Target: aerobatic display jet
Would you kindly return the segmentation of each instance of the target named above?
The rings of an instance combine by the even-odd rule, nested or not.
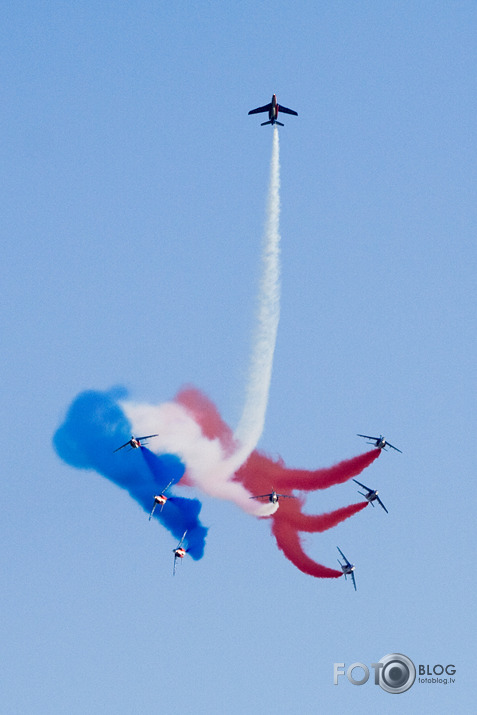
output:
[[[146,446],[140,440],[145,440],[154,437],[159,436],[156,434],[141,437],[137,437],[132,436],[131,439],[120,447],[114,450],[113,453],[118,451],[129,445],[131,449],[136,449],[142,446]]]
[[[362,494],[373,507],[374,507],[373,501],[377,501],[381,505],[384,510],[388,513],[388,511],[378,496],[378,490],[373,490],[367,487],[355,479],[352,480],[368,492],[367,493],[359,492],[358,493]]]
[[[154,496],[154,504],[151,512],[149,518],[150,521],[158,504],[162,505],[160,511],[161,512],[168,498],[165,494],[166,490],[169,488],[173,481],[172,479],[168,485],[164,488],[160,494]]]
[[[184,540],[187,533],[187,529],[183,535],[177,547],[173,550],[174,556],[173,575],[175,575],[176,566],[176,562],[178,558],[183,559],[188,551],[183,547]]]
[[[357,434],[357,436],[373,441],[367,443],[371,444],[377,448],[382,449],[386,449],[386,447],[390,447],[398,452],[402,453],[402,451],[394,446],[384,439],[384,438],[381,434],[379,437],[375,437],[361,434]]]
[[[355,591],[357,590],[356,585],[354,573],[355,569],[355,566],[349,562],[341,550],[337,547],[339,551],[345,562],[345,564],[341,564],[338,558],[338,563],[339,563],[346,580],[348,574],[350,575],[354,586]]]
[[[292,495],[287,495],[279,494],[275,491],[272,490],[272,492],[267,494],[254,496],[250,497],[250,499],[255,499],[268,498],[269,502],[273,503],[274,504],[278,502],[280,497],[281,498],[298,498]]]
[[[262,123],[261,122],[261,126],[267,125],[269,124],[274,125],[275,123],[281,126],[285,126],[278,119],[278,115],[279,111],[288,114],[298,116],[297,112],[291,109],[285,107],[277,103],[277,99],[275,94],[273,94],[271,102],[269,104],[253,109],[248,112],[249,115],[259,113],[268,112],[269,120]]]

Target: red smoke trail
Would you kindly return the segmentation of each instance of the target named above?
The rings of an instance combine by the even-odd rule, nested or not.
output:
[[[278,546],[289,560],[303,572],[315,577],[326,578],[336,578],[342,575],[342,572],[324,566],[314,561],[305,554],[302,547],[299,532],[322,532],[335,526],[345,519],[362,510],[367,506],[368,502],[355,504],[321,515],[306,515],[301,512],[301,505],[299,500],[285,500],[281,499],[280,508],[272,517],[272,531],[277,541]]]
[[[379,456],[381,450],[377,449],[342,462],[332,467],[313,471],[287,468],[282,460],[274,461],[268,457],[255,451],[237,473],[236,477],[253,494],[262,494],[273,490],[289,490],[293,489],[308,490],[322,489],[344,482],[360,473]],[[333,527],[345,519],[362,510],[367,506],[367,502],[354,504],[323,515],[307,515],[302,513],[300,500],[282,499],[278,510],[272,517],[272,531],[277,541],[278,546],[292,563],[304,573],[321,578],[336,578],[342,575],[340,571],[323,566],[306,555],[302,547],[299,532],[321,532]]]
[[[301,510],[301,505],[298,499],[280,501],[280,509],[271,517],[277,520],[286,522],[289,527],[301,532],[322,532],[335,526],[344,520],[361,511],[368,505],[367,501],[343,507],[332,512],[319,515],[311,515],[303,514]]]
[[[381,450],[377,449],[342,462],[332,467],[313,471],[287,468],[282,459],[275,461],[255,451],[235,476],[252,493],[267,493],[273,489],[280,490],[290,489],[311,490],[322,489],[344,482],[360,473],[379,456]],[[338,578],[342,572],[324,566],[314,561],[302,549],[299,531],[313,532],[324,531],[335,526],[342,521],[365,508],[368,502],[354,504],[326,514],[313,516],[302,514],[300,500],[282,499],[278,510],[272,517],[272,532],[277,540],[277,544],[287,558],[304,573],[321,578]]]
[[[306,555],[302,548],[298,531],[288,525],[287,521],[273,518],[272,531],[276,539],[278,546],[292,563],[303,572],[312,576],[322,578],[336,578],[341,576],[343,572],[326,567],[314,561]]]
[[[308,491],[322,489],[345,482],[351,478],[358,475],[378,457],[381,450],[375,449],[355,457],[341,462],[331,467],[315,470],[292,469],[287,467],[281,459],[274,461],[270,458],[256,451],[252,453],[249,459],[237,473],[237,479],[242,482],[247,489],[253,492],[258,488],[265,488],[269,491],[273,489],[298,489]]]

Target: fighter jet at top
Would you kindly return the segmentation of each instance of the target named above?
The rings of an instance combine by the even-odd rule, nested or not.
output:
[[[382,502],[378,495],[378,490],[374,490],[369,488],[354,478],[353,481],[366,490],[367,493],[359,492],[358,493],[362,494],[373,507],[374,507],[373,501],[377,501],[388,514],[388,511]]]
[[[133,435],[130,440],[124,444],[113,451],[113,453],[118,451],[129,445],[131,449],[136,449],[142,446],[145,446],[145,444],[142,444],[141,440],[145,440],[159,435],[155,434],[136,438]]]
[[[384,439],[384,438],[381,434],[379,437],[375,437],[361,434],[357,434],[357,436],[371,440],[373,441],[367,444],[371,444],[379,449],[383,449],[385,450],[387,446],[401,453],[403,452],[394,446]]]
[[[341,550],[337,547],[339,551],[345,562],[343,565],[338,558],[338,563],[339,563],[346,580],[348,574],[350,575],[354,586],[355,591],[357,590],[354,573],[355,569],[355,566],[349,562]]]
[[[261,122],[261,126],[267,125],[269,124],[274,125],[275,123],[281,126],[284,126],[284,124],[278,121],[278,115],[279,111],[289,114],[293,115],[298,116],[297,112],[277,103],[276,95],[274,93],[271,101],[269,104],[253,109],[248,112],[249,115],[259,113],[268,112],[269,116],[269,120],[262,123]]]

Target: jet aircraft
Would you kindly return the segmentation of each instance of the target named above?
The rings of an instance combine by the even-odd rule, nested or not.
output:
[[[259,113],[268,112],[269,120],[262,123],[261,122],[261,126],[267,125],[269,124],[274,125],[275,123],[281,126],[285,126],[278,119],[278,115],[279,111],[292,115],[298,116],[297,112],[291,109],[285,107],[277,103],[277,99],[275,94],[273,94],[271,101],[269,104],[253,109],[248,112],[249,115]]]
[[[373,441],[367,443],[373,445],[377,448],[382,449],[386,449],[386,446],[390,447],[398,452],[402,453],[402,451],[394,446],[384,439],[385,438],[381,435],[378,437],[369,436],[360,434],[356,435]]]
[[[367,487],[354,478],[353,481],[366,490],[367,493],[359,492],[361,494],[366,498],[369,503],[374,507],[373,503],[375,500],[381,505],[384,510],[388,513],[388,511],[378,496],[378,490],[373,490]]]
[[[131,439],[120,447],[114,450],[113,453],[118,451],[129,445],[131,449],[135,449],[145,445],[142,444],[141,440],[143,440],[158,436],[159,435],[155,434],[141,437],[137,437],[132,436]]]
[[[339,551],[345,562],[345,564],[341,564],[338,558],[338,563],[339,563],[346,580],[348,574],[350,575],[354,586],[355,591],[357,590],[356,585],[354,572],[356,567],[348,561],[341,550],[337,547]]]
[[[160,494],[154,496],[154,504],[151,512],[149,518],[149,522],[152,517],[157,505],[160,504],[161,506],[160,512],[162,512],[164,505],[169,498],[165,495],[166,490],[169,488],[173,481],[172,479],[168,485],[164,488]]]
[[[269,502],[274,503],[274,504],[278,502],[280,497],[281,498],[298,498],[292,495],[288,495],[278,494],[276,491],[272,490],[272,492],[267,494],[254,496],[250,497],[250,499],[255,499],[268,498]]]
[[[183,535],[177,547],[173,550],[174,556],[173,575],[175,575],[176,566],[176,562],[178,558],[183,559],[188,551],[183,547],[184,540],[187,533],[187,529]]]

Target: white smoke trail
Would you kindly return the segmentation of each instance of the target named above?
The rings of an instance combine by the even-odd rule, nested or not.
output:
[[[279,190],[280,185],[279,168],[279,140],[278,129],[274,127],[266,221],[262,259],[263,267],[259,296],[258,322],[255,335],[246,394],[246,399],[241,419],[233,436],[240,446],[231,459],[234,463],[238,462],[237,468],[244,463],[256,446],[263,431],[270,387],[274,354],[280,313],[280,245],[279,222],[280,203]]]
[[[201,428],[183,406],[175,403],[165,403],[157,406],[122,402],[121,406],[131,423],[135,434],[148,434],[152,425],[159,434],[148,446],[156,453],[169,452],[178,455],[186,465],[188,476],[202,491],[214,497],[231,500],[247,512],[256,516],[269,516],[277,510],[279,504],[263,503],[250,499],[250,494],[240,483],[232,481],[234,474],[248,458],[257,445],[263,430],[268,399],[279,318],[280,289],[279,240],[279,149],[278,130],[274,128],[267,210],[262,259],[263,271],[260,285],[258,314],[244,407],[239,424],[234,434],[237,448],[232,455],[226,454],[219,439],[209,439],[203,435]]]

